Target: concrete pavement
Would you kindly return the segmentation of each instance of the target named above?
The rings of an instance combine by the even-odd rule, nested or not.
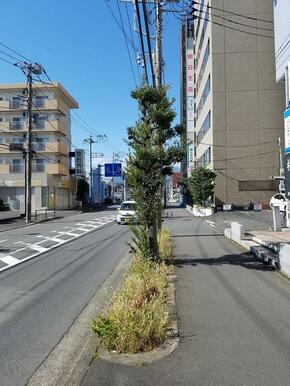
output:
[[[169,357],[147,366],[124,366],[105,362],[97,359],[93,361],[81,386],[125,386],[129,385],[188,386],[192,385],[203,386],[288,386],[290,377],[290,311],[289,307],[290,295],[290,283],[272,270],[264,266],[250,254],[224,237],[222,232],[213,228],[203,220],[194,218],[183,209],[173,209],[173,218],[165,220],[166,225],[170,230],[176,243],[177,305],[181,338],[179,348]]]

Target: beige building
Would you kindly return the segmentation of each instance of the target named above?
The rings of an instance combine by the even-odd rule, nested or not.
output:
[[[229,203],[244,205],[250,202],[268,204],[270,198],[277,190],[277,182],[269,179],[279,174],[279,149],[277,145],[278,137],[284,138],[283,127],[283,111],[285,100],[283,84],[276,84],[275,77],[274,39],[265,36],[273,36],[273,24],[261,20],[273,21],[273,0],[201,0],[197,7],[203,12],[197,12],[193,27],[194,57],[193,73],[194,77],[194,117],[192,124],[187,121],[187,141],[195,145],[189,150],[189,168],[205,165],[217,173],[215,193],[215,204]],[[188,77],[190,72],[190,67],[186,69]],[[248,15],[251,19],[240,16]]]
[[[69,172],[70,168],[70,159],[69,155],[71,139],[70,109],[78,108],[78,104],[68,92],[58,82],[51,85],[45,85],[38,83],[33,86],[33,118],[32,139],[34,153],[32,163],[32,210],[51,207],[62,209],[70,208],[74,203]],[[25,162],[22,147],[27,149],[27,120],[25,94],[26,84],[1,84],[0,89],[0,198],[9,204],[11,208],[24,212],[25,202],[24,188],[25,184]]]

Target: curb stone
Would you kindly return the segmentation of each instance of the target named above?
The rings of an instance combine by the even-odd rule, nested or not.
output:
[[[117,289],[122,281],[132,262],[132,256],[128,252],[116,265],[95,294],[81,312],[72,325],[38,368],[25,384],[27,386],[60,386],[79,386],[91,362],[97,346],[97,339],[95,334],[91,331],[89,327],[92,320],[96,315],[104,312],[108,306],[108,295],[111,296]]]
[[[98,358],[104,360],[108,362],[131,366],[146,365],[156,361],[164,358],[169,355],[176,350],[179,344],[179,334],[177,321],[176,300],[176,295],[174,281],[176,279],[176,275],[169,274],[167,277],[168,288],[167,307],[169,316],[168,317],[168,322],[166,335],[167,335],[165,343],[159,347],[149,352],[144,353],[132,354],[118,354],[113,352],[109,352],[102,348],[98,348]]]

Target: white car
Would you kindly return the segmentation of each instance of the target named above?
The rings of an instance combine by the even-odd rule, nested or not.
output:
[[[287,211],[286,210],[286,205],[287,199],[285,194],[281,193],[277,193],[271,198],[270,202],[270,206],[271,210],[274,206],[278,206],[280,211],[283,212]]]
[[[137,222],[136,205],[136,201],[123,201],[120,208],[118,208],[117,220],[116,220],[118,224],[122,224],[135,223]]]

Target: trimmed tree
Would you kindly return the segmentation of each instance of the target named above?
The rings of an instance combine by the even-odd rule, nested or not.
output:
[[[164,176],[172,174],[172,165],[182,160],[184,153],[177,139],[183,130],[180,125],[172,127],[172,123],[176,115],[172,107],[174,100],[167,97],[167,87],[164,86],[157,89],[151,86],[143,85],[130,94],[136,101],[137,99],[140,116],[134,127],[128,128],[128,143],[130,150],[126,172],[129,187],[133,198],[136,202],[138,214],[138,225],[131,228],[135,237],[133,239],[137,248],[145,258],[156,260],[159,258],[157,238],[158,226],[161,222],[162,206],[162,189],[164,182]]]
[[[213,195],[214,187],[215,186],[214,181],[216,177],[216,173],[209,169],[205,167],[200,167],[193,170],[189,179],[188,180],[188,187],[194,204],[204,205],[206,200]]]

